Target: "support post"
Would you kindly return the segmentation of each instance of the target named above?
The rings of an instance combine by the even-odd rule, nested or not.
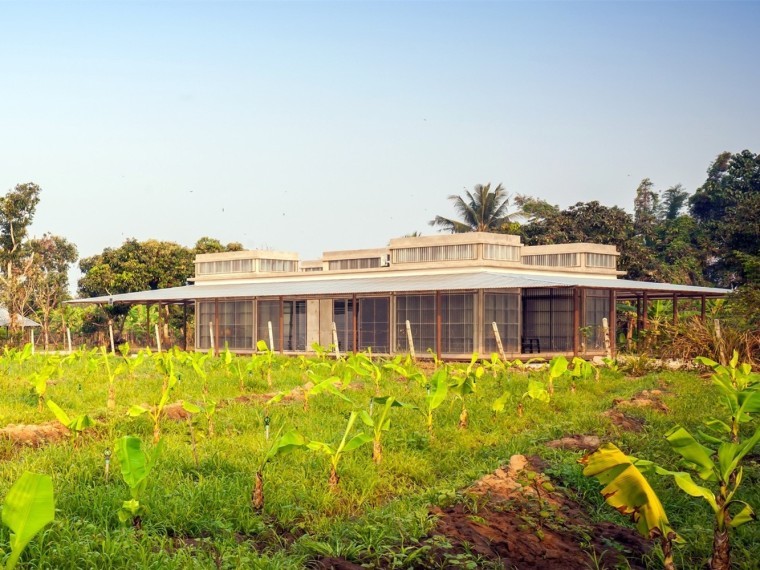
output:
[[[332,320],[331,324],[332,340],[333,342],[335,359],[338,360],[340,359],[340,355],[339,342],[337,331],[336,323]]]
[[[573,288],[573,355],[578,357],[579,351],[580,320],[580,290],[577,288]]]
[[[215,353],[215,344],[214,321],[209,321],[209,329],[210,347],[212,354]]]
[[[442,317],[441,296],[440,291],[436,291],[435,298],[436,327],[436,332],[435,347],[437,358],[440,359],[442,351]]]
[[[492,327],[494,334],[498,350],[501,357],[502,361],[506,361],[506,356],[497,323],[492,321]]]
[[[279,351],[282,355],[284,351],[284,304],[283,297],[279,297],[279,339],[280,347]],[[291,313],[291,328],[292,330],[293,315]]]
[[[352,298],[352,343],[353,353],[359,352],[358,343],[358,308],[356,295],[354,294]]]
[[[409,352],[412,358],[412,360],[416,361],[416,356],[411,327],[409,320],[406,320],[405,323],[407,339],[408,346]]]
[[[649,301],[648,294],[645,290],[643,293],[642,306],[642,321],[643,329],[648,331],[649,326],[648,315]]]
[[[610,334],[609,338],[610,344],[610,358],[615,358],[616,354],[617,330],[617,320],[616,297],[616,292],[614,289],[610,289],[609,294],[609,324]]]
[[[68,352],[71,353],[72,351],[72,345],[71,332],[69,327],[66,327],[66,331],[68,346]]]
[[[679,314],[678,307],[678,294],[674,292],[672,300],[673,308],[673,325],[674,327],[678,325]]]
[[[161,353],[162,349],[161,344],[160,331],[160,327],[158,323],[156,323],[155,326],[155,332],[157,349],[158,353]]]
[[[269,349],[270,351],[274,352],[274,346],[273,328],[271,320],[270,320],[268,321],[267,322],[268,329]]]
[[[34,355],[35,353],[35,340],[34,329],[30,327],[30,336],[31,350],[31,354]]]
[[[706,297],[705,295],[701,295],[701,306],[700,319],[703,324],[705,322],[706,314]]]
[[[108,324],[110,342],[111,354],[115,354],[115,346],[113,329],[113,325],[112,320],[109,319]]]
[[[187,351],[187,325],[188,319],[187,321],[188,314],[187,305],[187,301],[183,301],[183,351]]]
[[[146,306],[146,347],[150,346],[151,331],[150,304],[146,302],[145,308]]]
[[[215,298],[214,311],[214,322],[213,320],[214,328],[214,336],[218,344],[220,338],[219,331],[219,300]],[[218,348],[214,346],[214,354],[217,354]]]

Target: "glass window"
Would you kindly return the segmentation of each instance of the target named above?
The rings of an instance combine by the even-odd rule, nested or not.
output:
[[[506,293],[484,293],[484,348],[487,354],[498,352],[498,349],[492,323],[496,322],[502,342],[503,347],[506,353],[520,353],[519,324],[519,312],[520,296],[518,292]]]
[[[436,328],[435,295],[401,295],[396,298],[396,352],[409,352],[405,322],[409,319],[416,354],[423,354],[429,349],[436,351]]]
[[[200,302],[200,328],[198,332],[199,347],[203,349],[210,349],[210,335],[209,324],[214,322],[215,310],[218,306],[217,323],[213,324],[214,334],[219,336],[215,340],[215,348],[222,349],[226,346],[231,349],[251,349],[253,345],[253,322],[252,301],[236,301]]]
[[[474,308],[474,296],[470,293],[464,294],[441,294],[440,298],[441,304],[441,351],[445,354],[468,354],[473,352],[474,334],[473,326]]]
[[[264,340],[271,350],[280,350],[279,344],[280,304],[279,300],[267,300],[265,301],[259,301],[257,305],[257,340]],[[268,322],[271,322],[274,343],[270,345],[270,339],[268,329]]]
[[[374,353],[388,353],[390,348],[389,335],[390,331],[389,312],[389,298],[385,297],[372,297],[358,299],[358,341],[360,350],[366,350],[370,347]]]
[[[333,321],[336,326],[336,331],[338,339],[338,347],[341,352],[349,352],[353,351],[353,304],[352,300],[341,300],[337,299],[333,301]]]
[[[604,349],[604,332],[602,323],[602,319],[609,318],[609,290],[587,290],[585,302],[584,327],[583,334],[586,338],[586,349]]]
[[[283,301],[283,349],[286,351],[305,351],[307,330],[306,323],[307,317],[306,304],[306,300]]]
[[[573,351],[573,291],[569,289],[536,289],[524,289],[522,298],[523,320],[522,344],[537,341],[542,352],[555,351]]]

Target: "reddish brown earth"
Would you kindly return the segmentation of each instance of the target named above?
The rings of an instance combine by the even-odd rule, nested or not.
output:
[[[579,505],[555,489],[547,477],[541,473],[539,461],[518,455],[511,458],[510,465],[483,478],[470,489],[472,500],[443,509],[432,511],[440,518],[435,533],[444,537],[457,549],[467,550],[489,560],[496,561],[505,568],[530,569],[538,568],[587,569],[601,558],[601,568],[614,568],[621,564],[629,564],[631,568],[644,568],[640,557],[647,549],[647,543],[634,531],[608,523],[593,523]]]
[[[50,422],[37,425],[10,424],[0,430],[0,439],[10,440],[14,445],[19,445],[37,447],[46,444],[59,442],[64,440],[70,436],[70,430],[58,422]]]

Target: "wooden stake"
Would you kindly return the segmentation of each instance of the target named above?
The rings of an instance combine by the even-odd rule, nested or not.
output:
[[[605,353],[608,358],[612,358],[610,336],[610,332],[608,319],[606,317],[602,319],[602,323],[604,334],[604,341]]]
[[[35,340],[34,329],[30,327],[30,332],[31,352],[33,356],[35,353]]]
[[[273,352],[274,350],[274,342],[273,331],[272,322],[268,320],[268,324],[269,346],[269,350]]]
[[[111,352],[111,354],[115,354],[115,346],[113,328],[112,320],[109,320],[108,323],[109,333]]]
[[[506,355],[503,346],[502,341],[497,324],[496,322],[492,322],[492,326],[497,345],[502,361],[506,361]]]
[[[335,322],[332,322],[331,325],[333,345],[334,347],[334,353],[337,361],[340,357],[340,352],[339,348],[337,330]]]
[[[72,343],[70,327],[69,329],[67,326],[66,331],[68,346],[68,352],[71,353],[72,351]]]
[[[159,325],[155,323],[155,333],[157,345],[157,349],[158,353],[161,353],[161,341],[159,329]]]
[[[727,361],[725,353],[721,327],[719,319],[714,319],[714,324],[715,332],[719,353],[720,362],[723,366],[727,366]]]
[[[412,358],[412,360],[416,361],[416,356],[411,327],[409,320],[406,320],[405,325],[408,344],[409,352]]]
[[[215,353],[215,349],[214,328],[214,322],[210,320],[209,325],[210,343],[210,347],[212,351],[212,353]]]

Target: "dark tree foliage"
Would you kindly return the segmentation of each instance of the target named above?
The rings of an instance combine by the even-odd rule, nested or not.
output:
[[[760,155],[745,150],[735,154],[725,152],[719,155],[708,170],[707,180],[689,200],[692,215],[700,223],[703,234],[701,246],[711,255],[705,269],[705,274],[710,281],[722,286],[736,286],[749,282],[750,266],[757,264],[760,256]]]

